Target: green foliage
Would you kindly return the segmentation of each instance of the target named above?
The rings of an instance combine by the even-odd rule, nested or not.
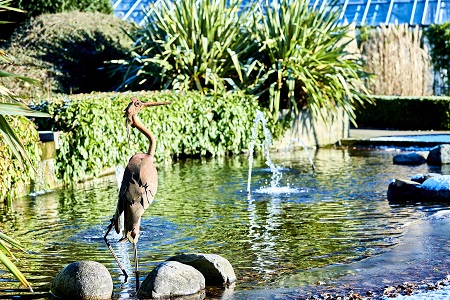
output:
[[[443,80],[448,87],[450,84],[450,76],[449,78],[450,70],[450,22],[440,24],[433,24],[428,27],[425,31],[425,35],[431,47],[431,55],[432,59],[435,69],[440,70],[441,75]],[[447,94],[450,95],[450,90],[447,89]]]
[[[152,6],[148,13],[146,26],[132,34],[135,43],[131,58],[126,60],[116,60],[120,65],[116,71],[124,75],[122,86],[133,89],[172,89],[185,91],[191,89],[240,89],[256,95],[261,95],[262,103],[269,107],[276,120],[280,108],[309,108],[314,117],[321,116],[326,120],[329,115],[334,116],[343,109],[354,119],[354,107],[369,100],[362,81],[367,77],[361,62],[347,51],[346,45],[354,39],[349,36],[350,26],[339,26],[339,11],[328,11],[325,7],[311,8],[308,0],[294,1],[283,0],[267,1],[259,6],[242,6],[242,1],[208,0],[169,1],[163,0]],[[327,110],[325,118],[323,107]]]
[[[29,84],[35,84],[36,80],[4,71],[0,68],[0,173],[0,200],[11,198],[20,194],[22,188],[30,182],[30,177],[34,176],[33,167],[37,165],[39,150],[37,147],[38,138],[37,133],[32,123],[23,117],[14,117],[17,116],[43,116],[44,114],[35,112],[17,102],[11,103],[17,96],[13,91],[5,87],[6,81],[14,79]],[[6,1],[0,0],[0,10],[13,10],[9,7],[10,1]],[[7,54],[0,49],[0,62],[9,63],[9,58]],[[23,163],[24,160],[28,160],[28,164]]]
[[[347,45],[355,38],[351,36],[351,27],[339,25],[339,16],[340,12],[328,9],[334,2],[326,6],[317,7],[309,6],[309,0],[292,1],[286,0],[269,1],[265,0],[261,6],[259,18],[263,25],[255,30],[256,37],[262,46],[261,50],[268,61],[264,62],[272,73],[269,79],[270,89],[270,109],[276,112],[282,107],[293,105],[294,109],[308,107],[314,117],[321,117],[325,120],[328,115],[335,116],[343,109],[353,122],[355,104],[359,104],[369,101],[362,79],[367,77],[361,61],[347,50]]]
[[[18,8],[26,12],[27,13],[8,12],[4,19],[9,22],[0,32],[0,39],[8,39],[14,31],[17,28],[32,18],[45,14],[54,14],[64,12],[71,12],[75,11],[88,12],[98,12],[106,14],[113,14],[112,1],[110,0],[15,0],[14,5]]]
[[[106,14],[113,14],[112,1],[108,0],[17,0],[17,7],[26,11],[28,17],[33,17],[38,16],[44,14],[53,14],[63,12],[77,11],[86,12],[98,12]]]
[[[254,70],[257,62],[252,59],[257,51],[257,45],[248,32],[248,28],[250,17],[250,10],[241,10],[242,0],[186,0],[180,1],[163,0],[150,4],[150,9],[146,13],[146,22],[144,26],[136,30],[132,35],[135,41],[131,59],[114,61],[120,66],[115,70],[124,76],[122,87],[134,89],[164,89],[171,88],[184,91],[195,89],[202,91],[210,89],[224,89],[226,79],[233,84],[243,85],[244,80],[248,89],[248,74]]]
[[[224,155],[231,153],[238,153],[246,149],[251,136],[251,130],[258,106],[254,97],[238,93],[206,96],[198,92],[177,93],[173,92],[148,92],[136,94],[119,94],[113,93],[65,96],[41,104],[37,109],[50,112],[53,120],[38,120],[41,129],[60,130],[66,132],[61,136],[56,166],[58,177],[65,183],[81,180],[87,176],[97,176],[106,168],[125,165],[130,156],[138,152],[145,152],[148,148],[148,141],[136,130],[132,130],[130,146],[127,141],[125,122],[123,111],[128,104],[132,95],[143,101],[171,101],[170,105],[142,110],[139,115],[143,123],[156,135],[156,158],[160,160],[173,156]],[[272,122],[270,127],[275,127]]]
[[[14,130],[18,140],[23,148],[29,159],[27,164],[22,163],[22,160],[18,159],[14,148],[10,147],[7,136],[4,132],[0,136],[0,200],[12,199],[24,194],[24,189],[36,175],[33,167],[36,169],[38,165],[40,154],[40,150],[38,146],[39,142],[38,134],[33,123],[24,117],[10,117],[6,115],[2,115],[2,116]]]
[[[420,97],[376,96],[374,105],[370,105],[358,112],[356,120],[359,127],[368,128],[392,129],[407,130],[450,130],[450,97]]]
[[[11,89],[35,98],[47,97],[52,93],[78,93],[96,91],[109,91],[113,86],[113,82],[119,80],[115,78],[110,78],[107,71],[101,68],[105,66],[103,62],[125,56],[131,46],[132,42],[124,31],[128,31],[134,26],[111,15],[96,13],[72,12],[46,15],[42,15],[32,20],[17,30],[6,45],[5,49],[14,59],[11,64],[5,64],[1,66],[7,71],[19,70],[22,75],[35,78],[41,80],[41,86],[33,87],[26,83],[13,81],[9,86]]]

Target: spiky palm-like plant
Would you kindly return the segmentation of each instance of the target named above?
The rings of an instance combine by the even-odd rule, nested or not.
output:
[[[117,71],[124,73],[124,80],[121,86],[130,88],[163,89],[169,88],[181,90],[196,89],[202,91],[223,89],[227,81],[233,85],[238,85],[250,78],[249,74],[256,71],[258,61],[252,58],[257,52],[257,45],[245,28],[252,16],[249,10],[243,9],[242,0],[162,0],[150,5],[146,13],[145,25],[132,34],[135,41],[131,59],[116,61],[119,65]]]
[[[266,0],[260,5],[259,14],[259,23],[254,25],[259,29],[254,32],[266,60],[264,62],[273,73],[269,79],[270,87],[270,108],[274,111],[276,116],[280,106],[298,108],[309,108],[313,116],[325,119],[335,116],[342,108],[354,123],[354,113],[355,105],[369,101],[368,92],[362,83],[369,75],[363,71],[362,61],[347,51],[347,44],[353,40],[349,35],[350,27],[339,24],[339,10],[332,8],[336,1],[317,7],[311,6],[308,0],[291,1],[287,0]]]

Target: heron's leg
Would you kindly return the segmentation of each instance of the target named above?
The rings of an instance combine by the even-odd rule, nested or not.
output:
[[[107,228],[107,230],[104,236],[104,240],[110,251],[117,262],[119,267],[123,273],[125,277],[125,283],[127,280],[128,276],[124,268],[120,262],[119,259],[115,253],[108,240],[107,241],[107,236],[112,228],[113,226],[113,219],[111,219],[111,223],[110,224]]]
[[[138,262],[137,249],[137,245],[136,241],[133,242],[134,250],[135,265],[136,283],[136,291],[139,290],[139,279]]]

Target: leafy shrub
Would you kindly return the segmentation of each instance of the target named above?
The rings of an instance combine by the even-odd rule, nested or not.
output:
[[[396,129],[403,130],[450,130],[450,97],[419,97],[377,96],[375,99],[375,105],[368,105],[362,110],[357,113],[356,121],[359,127],[366,128]]]
[[[156,158],[160,160],[164,157],[190,155],[224,155],[228,153],[238,153],[247,148],[251,135],[251,130],[258,106],[254,97],[239,93],[210,96],[205,96],[198,92],[177,93],[173,92],[143,92],[135,95],[143,101],[172,101],[170,105],[142,110],[139,115],[143,122],[155,135],[157,143]],[[67,132],[61,136],[56,166],[58,177],[66,183],[79,180],[90,175],[96,176],[105,168],[126,164],[132,154],[145,151],[148,147],[148,141],[134,129],[131,135],[130,146],[127,141],[123,111],[129,102],[132,94],[100,93],[100,94],[61,96],[57,99],[40,104],[37,109],[49,112],[52,116],[52,120],[36,120],[41,128]]]
[[[450,22],[440,24],[432,24],[425,30],[425,34],[431,47],[431,55],[432,59],[435,69],[440,71],[440,74],[443,82],[447,85],[446,94],[450,96],[450,89],[447,87],[450,86],[450,76],[449,78],[450,70]]]
[[[23,164],[16,158],[11,147],[8,146],[5,140],[6,136],[0,135],[0,201],[5,200],[9,200],[24,194],[25,190],[24,189],[30,184],[30,180],[34,178],[36,174],[32,168],[37,169],[38,163],[40,159],[39,138],[35,125],[25,117],[14,117],[4,116],[12,127],[15,129],[16,134],[21,141],[30,159],[31,165],[27,163]]]
[[[116,71],[124,75],[124,79],[121,87],[133,89],[163,89],[172,88],[185,91],[195,89],[202,90],[224,88],[226,79],[238,84],[244,81],[240,63],[251,64],[252,58],[257,52],[257,45],[248,32],[250,16],[249,11],[240,10],[243,0],[185,0],[181,1],[163,0],[151,4],[146,14],[145,25],[132,34],[135,41],[131,58],[127,60],[116,61],[119,65]]]
[[[33,17],[38,16],[44,14],[53,14],[57,13],[73,11],[90,12],[98,12],[106,14],[113,14],[112,1],[110,0],[17,0],[17,7],[21,9],[26,11],[28,17]]]
[[[96,91],[107,91],[112,88],[115,78],[110,78],[106,70],[98,68],[104,67],[104,62],[116,58],[125,56],[131,45],[131,41],[123,30],[130,30],[132,25],[113,16],[99,13],[71,12],[39,16],[17,30],[11,38],[5,49],[11,56],[15,57],[13,63],[7,66],[6,71],[14,70],[24,76],[35,78],[42,81],[42,85],[38,87],[32,86],[15,81],[10,88],[15,91],[32,97],[43,97],[53,93],[78,93]]]
[[[106,14],[113,14],[112,1],[110,0],[15,0],[14,5],[17,8],[24,10],[26,13],[9,12],[5,20],[12,22],[3,27],[0,33],[0,39],[8,39],[15,29],[23,24],[32,17],[36,17],[45,14],[52,14],[64,12],[80,11],[83,12],[98,12]]]

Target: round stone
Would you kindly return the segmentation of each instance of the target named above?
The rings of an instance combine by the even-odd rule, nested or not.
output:
[[[111,276],[106,267],[99,263],[94,261],[80,261],[69,264],[59,272],[51,284],[51,292],[55,297],[65,299],[80,299],[85,300],[110,299],[113,291],[113,284]]]
[[[425,163],[426,163],[426,159],[421,155],[415,152],[412,153],[400,154],[394,156],[393,159],[393,163],[399,165],[421,165]]]
[[[183,299],[204,299],[205,279],[201,273],[191,266],[174,261],[168,261],[161,263],[150,273],[142,283],[137,296],[141,298],[162,299],[166,299],[172,297],[183,297]]]
[[[167,260],[170,261],[177,261],[181,263],[189,265],[193,267],[202,273],[205,278],[206,285],[211,286],[228,286],[232,284],[236,281],[236,276],[233,268],[229,261],[223,257],[219,255],[215,254],[209,254],[197,253],[195,254],[180,254],[172,257]]]

